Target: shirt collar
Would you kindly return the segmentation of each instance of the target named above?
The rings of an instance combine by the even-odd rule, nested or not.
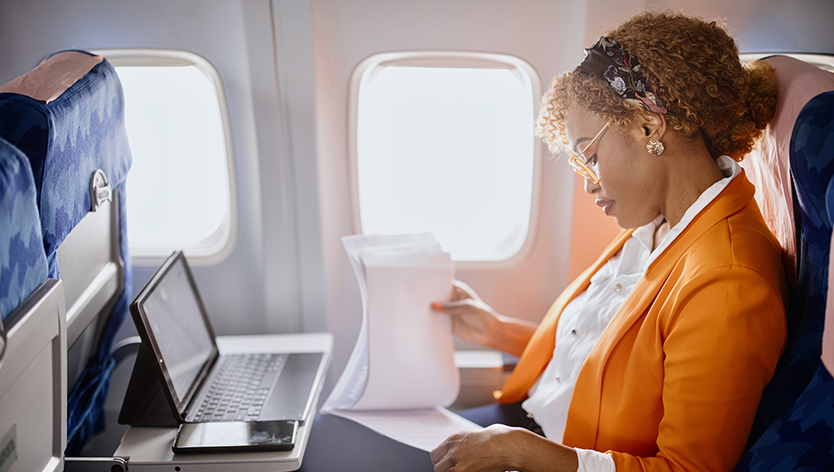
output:
[[[662,215],[659,215],[655,220],[643,226],[636,228],[632,234],[632,237],[636,239],[651,253],[654,243],[654,235],[659,225],[663,223],[664,219]]]

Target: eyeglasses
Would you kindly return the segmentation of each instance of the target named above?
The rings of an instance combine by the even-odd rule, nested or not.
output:
[[[596,184],[600,181],[594,170],[590,167],[584,154],[588,149],[604,132],[609,127],[609,123],[606,123],[605,125],[589,143],[584,148],[584,149],[577,154],[573,154],[569,159],[569,163],[575,172],[584,178]]]

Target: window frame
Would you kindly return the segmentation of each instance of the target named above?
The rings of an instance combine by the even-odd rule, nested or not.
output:
[[[234,164],[234,154],[229,112],[225,91],[220,75],[213,65],[203,57],[188,51],[161,49],[115,48],[94,50],[90,52],[104,57],[115,67],[169,67],[194,66],[207,78],[214,88],[217,98],[225,144],[226,166],[229,193],[228,205],[220,225],[213,233],[196,245],[186,247],[166,249],[152,248],[130,248],[132,264],[136,266],[158,266],[169,256],[172,251],[182,249],[192,266],[215,266],[230,256],[236,245],[238,236],[237,191]]]
[[[504,259],[488,261],[456,260],[455,265],[458,271],[505,271],[517,268],[531,255],[536,239],[539,223],[539,214],[541,194],[543,143],[533,132],[532,126],[538,115],[540,97],[543,92],[540,77],[534,68],[527,62],[517,57],[503,54],[460,51],[423,51],[384,52],[372,55],[359,62],[351,73],[349,83],[348,106],[348,157],[352,221],[355,233],[364,234],[359,196],[358,161],[358,138],[359,96],[362,86],[372,79],[387,66],[416,67],[506,69],[521,79],[530,92],[532,114],[530,139],[534,140],[533,147],[533,162],[530,211],[526,236],[520,248],[512,255]]]

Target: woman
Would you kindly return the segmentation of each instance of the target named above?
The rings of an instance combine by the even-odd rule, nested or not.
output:
[[[465,286],[455,287],[456,302],[432,307],[451,316],[456,334],[466,339],[522,356],[499,398],[504,416],[514,408],[536,420],[525,429],[499,425],[451,436],[430,454],[436,471],[503,470],[534,471],[731,470],[740,458],[765,384],[770,380],[786,340],[785,313],[786,288],[778,243],[766,227],[753,197],[754,189],[736,162],[748,153],[773,114],[776,90],[768,79],[770,68],[762,62],[743,68],[734,42],[720,26],[675,14],[640,13],[586,50],[586,58],[578,68],[555,79],[543,100],[538,129],[552,150],[563,144],[571,146],[570,166],[586,179],[585,190],[625,230],[593,265],[564,291],[538,327],[497,314]],[[547,437],[532,433],[539,425]]]

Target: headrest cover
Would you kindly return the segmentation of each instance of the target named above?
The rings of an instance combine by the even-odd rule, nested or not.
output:
[[[55,99],[47,103],[27,96],[14,93],[0,94],[0,135],[23,151],[29,158],[37,190],[45,250],[51,265],[55,251],[67,235],[90,209],[91,203],[89,192],[90,180],[96,170],[101,169],[112,187],[117,187],[124,181],[131,163],[131,156],[124,124],[124,101],[122,88],[115,70],[106,60],[99,58],[98,62],[86,73]],[[58,73],[57,82],[65,77],[60,67],[52,67]]]
[[[751,181],[756,187],[756,199],[766,222],[783,247],[783,261],[790,284],[796,286],[796,262],[797,252],[793,208],[793,196],[790,169],[790,142],[794,126],[800,111],[808,101],[820,93],[834,89],[834,74],[824,71],[813,65],[787,56],[774,56],[766,59],[774,68],[774,79],[778,85],[777,103],[773,119],[765,130],[755,149],[741,163]]]
[[[45,103],[49,103],[54,100],[86,74],[96,65],[102,61],[102,57],[79,51],[65,51],[53,55],[41,62],[35,69],[0,87],[0,93],[14,93],[26,96]]]
[[[47,278],[47,263],[43,248],[40,222],[35,200],[36,193],[28,160],[25,155],[4,140],[0,139],[0,313],[5,320],[15,308]]]

